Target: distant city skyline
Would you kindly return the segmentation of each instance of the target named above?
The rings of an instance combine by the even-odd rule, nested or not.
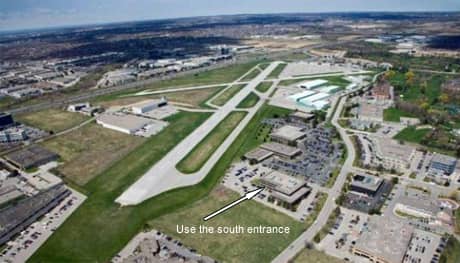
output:
[[[403,2],[396,0],[379,1],[359,0],[328,0],[324,1],[298,0],[281,1],[277,0],[234,0],[230,1],[208,0],[89,0],[72,1],[51,0],[2,0],[0,4],[0,31],[79,25],[129,21],[201,16],[241,14],[270,13],[309,13],[332,12],[368,12],[387,11],[394,12],[412,11],[416,12],[429,11],[460,11],[460,0],[407,0]]]

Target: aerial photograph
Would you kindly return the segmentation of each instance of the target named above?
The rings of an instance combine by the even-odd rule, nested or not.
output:
[[[460,0],[323,0],[231,0],[1,0],[0,5],[0,263],[349,263],[460,263]]]

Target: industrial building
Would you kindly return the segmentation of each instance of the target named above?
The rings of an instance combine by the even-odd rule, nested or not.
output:
[[[270,195],[268,199],[277,203],[277,204],[289,209],[294,209],[299,202],[304,198],[311,192],[311,188],[307,186],[306,181],[292,177],[277,171],[274,171],[262,177],[261,178],[261,184],[265,186],[269,191]]]
[[[52,161],[56,161],[59,157],[56,153],[50,151],[38,145],[35,144],[25,148],[5,155],[5,159],[18,168],[25,170],[31,168],[37,167],[43,165]]]
[[[350,190],[368,195],[373,196],[377,193],[383,184],[383,180],[384,179],[369,175],[355,175],[350,185]]]
[[[152,122],[152,120],[145,118],[131,115],[123,114],[110,113],[106,113],[101,115],[97,117],[96,122],[104,127],[128,134],[135,134],[139,130],[143,128]]]
[[[15,123],[11,114],[7,113],[0,113],[0,129],[4,129],[5,128],[10,127],[15,124]]]
[[[446,202],[426,196],[417,195],[419,196],[403,196],[399,197],[395,206],[394,211],[396,214],[401,213],[408,215],[412,218],[419,219],[423,218],[427,220],[436,225],[444,224],[450,226],[454,224],[453,214],[452,207],[449,207]]]
[[[67,110],[71,112],[78,112],[85,108],[90,107],[90,103],[88,102],[84,102],[86,103],[82,103],[72,104],[67,107]]]
[[[269,142],[271,143],[264,143],[259,147],[263,149],[272,152],[277,156],[287,159],[292,159],[301,154],[302,153],[300,149],[282,144],[274,142]]]
[[[123,113],[117,112],[119,113],[107,113],[99,115],[96,119],[96,122],[106,128],[132,135],[138,135],[148,137],[157,133],[164,129],[168,124],[167,122],[134,115]]]
[[[167,105],[168,103],[165,97],[160,98],[162,99],[155,99],[143,101],[132,105],[132,112],[136,114],[143,114],[153,110]]]
[[[292,146],[296,146],[297,145],[297,141],[306,137],[306,133],[302,131],[302,128],[297,127],[289,125],[285,125],[278,129],[274,132],[270,134],[271,140],[271,141],[280,143]]]
[[[364,257],[375,263],[402,263],[414,232],[414,228],[408,224],[404,222],[391,217],[387,218],[379,216],[373,216],[370,221],[367,228],[364,228],[363,232],[360,237],[352,248],[352,253],[358,256]]]
[[[1,131],[0,132],[0,142],[2,143],[17,142],[26,140],[28,138],[26,133],[24,129],[12,127]]]
[[[317,79],[316,80],[312,80],[300,83],[298,86],[298,87],[309,90],[312,89],[316,88],[327,83],[328,82],[327,80]]]
[[[16,205],[7,207],[0,210],[0,245],[2,245],[9,241],[10,239],[22,231],[61,202],[65,198],[71,193],[62,183],[34,196],[25,199],[18,202]]]
[[[323,92],[308,90],[298,93],[292,95],[288,98],[294,101],[299,105],[305,107],[309,109],[318,110],[324,109],[325,107],[329,106],[330,102],[327,100],[336,89],[335,86],[330,86],[330,89],[326,86],[328,92]]]

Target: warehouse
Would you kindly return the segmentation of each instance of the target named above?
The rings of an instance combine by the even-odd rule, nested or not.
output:
[[[149,137],[156,134],[165,128],[168,124],[168,122],[152,119],[147,118],[129,114],[122,113],[118,112],[119,113],[108,113],[102,114],[97,117],[96,122],[106,128],[118,131],[124,133],[132,135],[136,135],[145,137]]]
[[[341,89],[339,88],[341,87],[334,85],[330,86],[327,86],[318,88],[319,93],[320,92],[327,93],[331,94],[336,92]]]
[[[313,89],[327,83],[328,82],[327,80],[317,79],[315,80],[307,81],[302,83],[298,85],[298,87],[309,90],[312,89]]]
[[[133,134],[137,131],[148,125],[152,121],[146,118],[135,116],[124,114],[120,114],[106,113],[108,114],[103,114],[97,117],[96,122],[106,128],[112,129],[121,132],[128,134]]]
[[[168,103],[166,99],[164,97],[160,99],[155,99],[143,101],[132,105],[132,112],[136,114],[143,114],[153,110],[167,105]]]
[[[288,97],[294,101],[300,101],[300,100],[310,96],[317,93],[313,92],[315,91],[313,91],[309,90],[305,91],[298,93],[295,94]]]
[[[1,129],[13,126],[15,122],[14,121],[12,115],[8,113],[0,113],[0,129]]]
[[[7,154],[4,158],[15,166],[23,170],[36,167],[43,165],[52,161],[56,161],[59,157],[56,153],[50,151],[40,146],[34,144],[26,148]]]
[[[41,192],[34,196],[25,199],[18,202],[16,205],[5,208],[0,211],[0,245],[4,244],[7,242],[13,237],[22,231],[39,218],[48,212],[57,205],[71,193],[63,184],[59,184],[43,192]]]
[[[381,263],[387,263],[402,262],[413,235],[414,228],[408,224],[391,217],[385,218],[379,216],[375,216],[371,218],[368,226],[357,241],[355,246],[352,249],[353,254],[367,258],[372,262]]]

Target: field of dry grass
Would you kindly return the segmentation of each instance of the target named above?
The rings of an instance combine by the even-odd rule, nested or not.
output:
[[[68,111],[57,109],[50,109],[41,111],[16,115],[13,117],[18,121],[22,123],[48,131],[58,132],[74,127],[90,118],[78,113],[66,112]]]
[[[71,132],[44,142],[44,146],[60,155],[64,163],[57,168],[57,171],[63,176],[79,185],[83,185],[121,158],[131,151],[145,140],[144,138],[129,135],[104,128],[94,123],[91,123]]]

